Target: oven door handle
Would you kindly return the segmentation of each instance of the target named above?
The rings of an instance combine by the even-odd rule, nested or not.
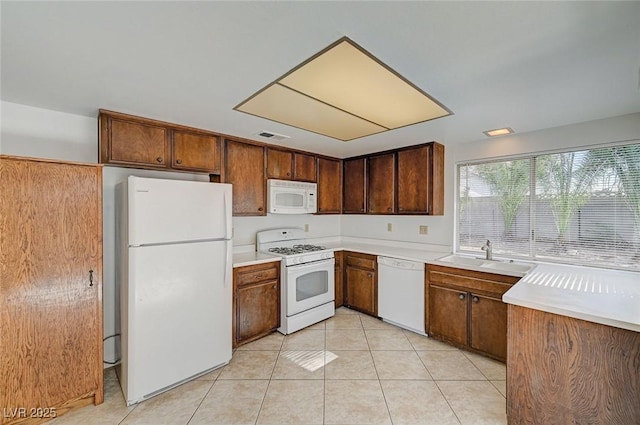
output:
[[[334,263],[336,259],[332,258],[331,258],[329,259],[320,260],[312,262],[293,265],[287,266],[287,269],[291,269],[302,270],[310,268],[314,268],[325,264]]]

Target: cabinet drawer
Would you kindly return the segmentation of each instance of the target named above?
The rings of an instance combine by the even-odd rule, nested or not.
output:
[[[367,258],[357,257],[352,255],[348,255],[346,260],[346,264],[350,266],[358,267],[371,270],[375,270],[376,258]]]
[[[510,276],[505,276],[506,282],[491,279],[491,275],[480,273],[474,273],[474,275],[462,275],[455,273],[443,268],[444,269],[428,270],[428,279],[430,283],[436,283],[454,286],[463,288],[469,291],[479,291],[483,293],[490,293],[499,296],[503,294],[512,287],[512,285],[520,278],[513,278],[513,282]]]
[[[271,267],[269,268],[264,268],[256,270],[252,270],[242,271],[238,272],[237,277],[237,285],[242,286],[256,283],[261,281],[278,279],[278,267]]]

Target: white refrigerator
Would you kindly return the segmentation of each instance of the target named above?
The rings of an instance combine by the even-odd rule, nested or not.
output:
[[[230,361],[232,352],[232,259],[231,223],[232,191],[229,184],[143,178],[131,176],[116,187],[117,208],[116,219],[116,256],[117,282],[120,286],[121,369],[120,381],[127,405],[137,403],[199,376]]]

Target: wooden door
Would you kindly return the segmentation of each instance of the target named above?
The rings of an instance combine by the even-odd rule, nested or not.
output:
[[[316,173],[316,157],[312,155],[303,154],[299,153],[294,153],[294,172],[293,179],[299,181],[303,181],[316,182],[317,178]]]
[[[103,401],[102,289],[102,213],[101,196],[102,184],[101,167],[13,159],[0,157],[0,227],[2,231],[0,250],[0,363],[0,406],[12,408],[56,407],[58,415],[64,412],[66,405],[82,405],[93,401],[97,404]],[[10,423],[12,419],[2,418],[1,423]]]
[[[506,361],[507,349],[507,304],[503,303],[501,299],[472,293],[471,295],[470,314],[470,347],[483,352],[501,361]]]
[[[346,292],[347,304],[353,308],[372,315],[377,316],[377,305],[375,289],[375,272],[353,267],[347,265],[345,269],[346,285]]]
[[[429,211],[429,198],[431,183],[431,166],[430,161],[431,157],[430,146],[422,146],[418,148],[402,150],[397,153],[397,179],[398,184],[397,199],[397,211],[401,214],[427,214]]]
[[[342,306],[344,303],[344,293],[343,270],[342,264],[343,254],[342,250],[334,252],[335,262],[335,308]]]
[[[279,325],[279,292],[277,280],[271,280],[252,285],[238,288],[237,293],[237,312],[238,310],[236,337],[238,343],[266,333],[278,327]]]
[[[266,190],[264,156],[264,150],[262,146],[253,145],[232,140],[226,140],[225,169],[225,182],[233,184],[233,216],[247,216],[266,215]]]
[[[467,345],[467,329],[468,293],[460,290],[433,285],[429,285],[429,334],[460,345]]]
[[[218,137],[207,135],[175,130],[172,133],[172,154],[172,168],[184,170],[197,171],[202,171],[214,174],[219,174],[221,157],[220,150],[220,141]]]
[[[341,161],[322,158],[318,158],[318,214],[325,214],[333,213],[337,214],[341,213],[341,202],[342,198],[341,189]]]
[[[393,214],[395,210],[394,206],[395,202],[395,163],[395,155],[392,153],[383,155],[369,157],[367,166],[368,176],[368,212],[375,214]]]
[[[275,149],[267,148],[267,178],[291,180],[292,178],[292,152],[279,150]]]
[[[113,164],[134,165],[157,168],[168,168],[170,163],[169,132],[166,127],[138,121],[118,119],[103,115],[101,119],[101,126],[107,126],[101,131],[106,132],[108,162]]]
[[[343,164],[344,172],[343,197],[343,213],[347,213],[362,214],[366,213],[366,158],[358,158],[360,159],[345,160]]]

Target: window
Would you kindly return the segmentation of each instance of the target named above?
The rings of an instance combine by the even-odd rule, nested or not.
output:
[[[457,227],[457,251],[481,254],[480,248],[488,238],[492,242],[494,255],[516,257],[627,269],[640,270],[640,144],[627,145],[541,155],[508,160],[458,165]]]

